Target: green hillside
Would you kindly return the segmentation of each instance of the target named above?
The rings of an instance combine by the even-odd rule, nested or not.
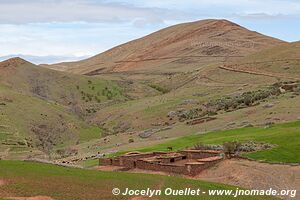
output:
[[[169,187],[175,189],[181,189],[188,188],[197,189],[199,188],[203,191],[218,189],[231,189],[235,191],[236,187],[196,180],[186,179],[180,177],[143,174],[138,174],[122,172],[104,172],[92,170],[87,170],[67,168],[44,164],[16,161],[0,161],[0,177],[9,183],[2,186],[1,185],[0,196],[5,197],[4,194],[12,193],[16,196],[39,196],[37,195],[49,196],[57,200],[72,200],[76,199],[80,200],[93,199],[129,199],[125,196],[113,196],[111,192],[113,188],[117,187],[123,191],[127,188],[134,189],[164,189]],[[218,200],[233,199],[237,199],[232,196],[215,196],[201,195],[201,199],[207,200],[214,199]],[[246,200],[259,200],[276,199],[272,197],[244,196],[240,196],[239,199]],[[199,199],[199,196],[172,196],[172,199]],[[158,199],[170,199],[170,196],[157,196]]]
[[[50,155],[53,157],[66,156],[69,154],[75,154],[78,150],[75,145],[88,141],[101,138],[102,131],[101,127],[94,124],[87,123],[88,118],[98,110],[98,108],[108,103],[112,104],[127,99],[123,95],[121,87],[115,82],[76,75],[72,75],[41,68],[19,58],[16,58],[0,63],[0,128],[1,158],[28,158],[29,155],[42,158],[46,155]]]
[[[255,141],[268,143],[276,145],[274,148],[267,150],[250,153],[245,154],[245,156],[250,158],[272,162],[300,163],[300,148],[299,144],[300,138],[300,121],[295,121],[297,122],[293,122],[282,124],[273,125],[265,127],[253,127],[229,130],[212,132],[205,134],[194,134],[189,136],[181,137],[177,139],[161,144],[140,149],[140,151],[146,152],[151,151],[167,151],[168,147],[171,147],[176,150],[183,149],[187,147],[194,147],[192,146],[199,143],[208,144],[222,144],[229,141],[238,141],[242,143],[249,141]]]

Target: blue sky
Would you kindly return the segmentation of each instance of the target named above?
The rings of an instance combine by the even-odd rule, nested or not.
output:
[[[0,60],[13,56],[18,55],[36,63],[50,63],[62,61],[81,59],[104,51],[117,45],[142,36],[171,25],[179,23],[210,18],[224,18],[235,22],[252,30],[288,41],[300,41],[300,1],[296,0],[213,0],[130,0],[33,0],[29,1],[23,0],[0,0]]]

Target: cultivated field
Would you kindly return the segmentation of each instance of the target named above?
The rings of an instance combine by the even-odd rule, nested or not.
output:
[[[134,174],[123,172],[104,172],[89,170],[66,168],[45,164],[17,161],[0,161],[0,177],[4,184],[0,186],[0,197],[19,197],[46,196],[51,197],[57,200],[71,200],[80,199],[84,200],[89,199],[135,199],[128,197],[116,197],[111,194],[111,190],[118,186],[121,190],[127,188],[137,189],[152,188],[161,189],[169,187],[176,189],[186,188],[184,187],[199,188],[202,190],[217,189],[234,189],[237,187],[228,186],[221,184],[211,183],[203,181],[186,179],[179,177],[165,176],[146,174]],[[239,197],[239,199],[251,200],[258,199],[256,200],[275,199],[271,197]],[[219,196],[212,197],[204,195],[200,199],[237,199],[233,197],[217,197]],[[193,198],[176,196],[172,196],[172,199],[199,199],[199,197]],[[162,196],[161,197],[157,197],[157,199],[170,199],[170,197]]]

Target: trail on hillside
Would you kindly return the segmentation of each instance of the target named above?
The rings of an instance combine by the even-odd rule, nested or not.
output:
[[[231,66],[219,66],[219,68],[225,70],[235,72],[251,74],[256,75],[269,76],[267,77],[280,78],[289,79],[298,80],[297,78],[283,75],[279,74],[272,73],[268,72],[258,71],[259,70],[255,71],[247,69],[241,69]]]

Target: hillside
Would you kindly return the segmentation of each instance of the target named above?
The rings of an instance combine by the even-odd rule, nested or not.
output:
[[[233,70],[242,72],[246,72],[255,74],[259,74],[281,78],[294,79],[300,79],[300,42],[294,42],[292,43],[284,44],[280,45],[261,51],[255,53],[245,57],[241,59],[236,62],[225,65],[224,68],[227,68],[229,70]]]
[[[87,64],[70,69],[67,73],[37,66],[17,57],[0,63],[0,110],[2,114],[0,131],[5,134],[0,137],[2,158],[20,158],[48,156],[56,162],[75,164],[85,163],[86,158],[92,158],[101,153],[108,154],[162,143],[172,139],[196,133],[206,133],[210,131],[238,128],[249,126],[263,126],[271,124],[292,121],[299,118],[299,107],[296,103],[300,100],[297,60],[299,43],[286,43],[248,30],[225,20],[207,20],[198,22],[177,25],[120,46],[90,59],[76,63],[94,62],[100,58],[107,62],[103,71],[91,71]],[[273,74],[257,73],[257,69],[252,73],[247,72],[247,63],[259,64],[259,69]],[[113,63],[113,59],[145,59],[141,62],[133,62]],[[174,53],[173,62],[168,58],[149,61],[150,56],[163,57]],[[209,48],[207,44],[212,44],[223,50],[207,52]],[[178,62],[180,54],[189,56],[186,62]],[[291,63],[277,65],[277,60]],[[235,65],[234,69],[228,68]]]
[[[127,99],[123,95],[122,88],[115,82],[90,78],[77,75],[71,75],[47,69],[42,68],[19,58],[14,58],[0,63],[0,144],[1,158],[25,158],[29,155],[35,157],[44,157],[45,155],[64,156],[78,151],[71,146],[102,137],[102,131],[100,127],[87,123],[87,118],[95,112],[94,107],[100,107],[107,104],[110,104]]]
[[[32,198],[35,199],[47,199],[64,200],[109,199],[118,199],[122,200],[133,199],[169,199],[164,195],[149,198],[145,196],[130,196],[125,195],[113,196],[111,190],[117,187],[124,192],[126,187],[134,190],[147,188],[164,190],[166,188],[180,189],[184,188],[199,189],[208,193],[209,190],[232,190],[234,193],[237,187],[228,185],[215,183],[199,180],[186,179],[182,177],[166,176],[151,174],[142,174],[123,172],[104,172],[92,170],[74,169],[45,164],[19,161],[4,161],[0,160],[0,174],[3,185],[1,184],[0,197],[19,197],[44,196],[44,198]],[[238,196],[242,200],[268,200],[277,199],[276,197],[266,196]],[[172,195],[171,199],[178,200],[189,199],[187,200],[199,199],[198,195],[185,196],[181,195],[176,196]],[[232,195],[215,195],[212,199],[219,200],[230,200],[237,199]],[[201,194],[201,199],[206,200],[211,200],[212,196],[205,194]]]
[[[89,102],[99,103],[107,100],[118,99],[122,99],[121,90],[115,83],[108,81],[90,78],[82,76],[68,74],[42,68],[20,58],[13,58],[0,63],[0,83],[1,83],[21,93],[38,97],[48,101],[58,102],[64,105],[69,105],[78,103]],[[110,97],[109,97],[101,91],[106,89]]]
[[[147,71],[147,72],[166,73],[179,72],[191,70],[207,64],[217,63],[241,57],[257,51],[263,49],[283,43],[282,41],[251,31],[227,20],[203,20],[194,22],[181,24],[166,28],[142,38],[124,44],[85,60],[77,62],[61,63],[53,65],[44,66],[54,69],[67,71],[82,74],[94,75],[105,72]]]

